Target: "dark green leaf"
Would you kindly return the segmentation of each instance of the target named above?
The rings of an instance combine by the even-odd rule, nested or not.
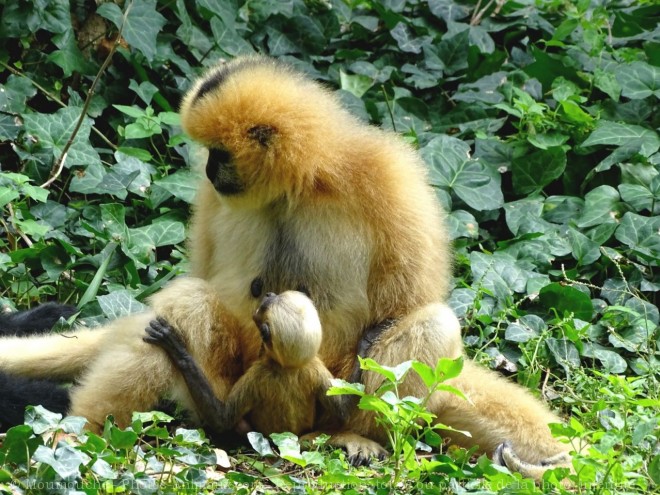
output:
[[[560,147],[545,149],[541,149],[525,156],[514,159],[512,163],[513,183],[514,189],[521,194],[527,194],[539,192],[547,185],[562,175],[566,166],[566,152]]]
[[[558,283],[552,283],[541,289],[539,296],[539,303],[549,312],[556,311],[560,317],[568,313],[573,314],[575,318],[585,321],[591,321],[594,310],[591,300],[587,294],[573,287],[562,285]]]
[[[503,196],[501,190],[499,173],[480,161],[471,159],[469,146],[460,140],[446,136],[440,136],[435,138],[421,150],[422,156],[431,169],[431,180],[433,184],[450,190],[471,207],[477,210],[489,210],[501,207],[503,203]]]

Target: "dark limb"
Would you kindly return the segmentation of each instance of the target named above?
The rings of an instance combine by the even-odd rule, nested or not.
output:
[[[370,349],[378,340],[384,331],[390,328],[395,323],[395,319],[387,319],[365,329],[359,342],[358,341],[357,356],[362,358],[366,358]],[[361,370],[359,360],[356,358],[353,370],[347,381],[351,383],[361,383]]]
[[[24,423],[25,408],[29,405],[41,405],[50,411],[66,415],[70,403],[68,389],[53,381],[47,380],[30,379],[12,375],[0,373],[0,432],[5,432],[8,428]]]
[[[214,437],[231,428],[234,424],[227,424],[224,420],[225,405],[215,395],[209,381],[188,350],[177,331],[164,319],[159,318],[150,322],[150,326],[145,329],[147,334],[143,339],[147,343],[156,345],[165,350],[174,365],[183,376],[198,413],[200,420],[207,429],[209,434]]]
[[[27,335],[31,334],[42,333],[51,329],[61,320],[59,318],[68,319],[78,311],[76,307],[72,306],[49,302],[40,305],[28,310],[4,314],[0,314],[0,335]]]

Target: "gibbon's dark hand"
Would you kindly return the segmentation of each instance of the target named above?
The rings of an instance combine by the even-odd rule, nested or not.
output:
[[[159,317],[155,320],[150,321],[149,327],[144,328],[147,334],[142,339],[147,343],[158,346],[165,350],[169,357],[177,363],[181,363],[190,359],[190,355],[185,344],[176,330],[163,318]]]

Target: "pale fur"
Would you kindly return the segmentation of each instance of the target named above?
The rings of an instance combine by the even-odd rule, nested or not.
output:
[[[270,355],[280,366],[296,368],[302,367],[316,357],[322,341],[322,331],[318,313],[311,300],[302,293],[295,291],[287,291],[276,296],[276,303],[269,306],[264,315],[264,321],[271,323],[271,343],[267,348]]]
[[[316,406],[319,401],[327,406],[333,400],[324,394],[330,386],[331,375],[317,355],[321,342],[322,331],[317,311],[310,299],[300,292],[286,291],[274,298],[261,315],[261,321],[269,326],[272,340],[264,345],[264,354],[247,371],[232,388],[226,402],[229,427],[245,415],[252,427],[264,434],[287,431],[297,434],[310,432],[317,423],[318,417]],[[341,414],[345,413],[340,403],[333,412]]]
[[[324,335],[319,355],[334,376],[348,377],[363,329],[387,319],[396,321],[372,347],[369,357],[390,366],[412,358],[434,365],[440,357],[459,357],[463,351],[459,323],[445,303],[451,278],[450,244],[433,190],[427,184],[426,169],[418,154],[397,135],[365,125],[343,109],[336,97],[318,84],[266,58],[234,61],[226,68],[213,69],[192,88],[183,101],[181,114],[184,130],[202,145],[228,150],[246,191],[235,196],[219,195],[209,180],[201,180],[192,220],[189,249],[192,275],[206,279],[225,308],[230,308],[236,329],[225,329],[231,335],[245,330],[259,301],[250,294],[251,281],[264,270],[264,260],[271,255],[276,265],[297,267],[295,260],[273,257],[273,242],[282,231],[306,262],[299,272],[311,274],[311,294],[318,308]],[[471,402],[438,393],[430,407],[441,422],[472,432],[472,437],[453,437],[464,445],[478,444],[489,454],[499,442],[510,441],[522,461],[535,462],[569,449],[549,436],[547,423],[560,421],[548,408],[522,388],[468,361],[462,374],[452,383],[466,392]],[[136,389],[154,378],[150,373],[136,375],[134,362],[109,362],[94,378],[102,381],[102,375],[132,379]],[[383,442],[384,435],[368,412],[358,411],[349,421],[350,430]],[[14,353],[0,362],[0,369],[20,369],[16,361],[28,360],[31,364],[22,373],[34,375],[47,359],[42,352],[40,362],[29,359],[30,349],[14,349]],[[172,286],[170,301],[159,301],[157,312],[165,312],[176,321],[180,317],[181,297]],[[261,125],[276,130],[267,147],[250,137],[250,128]],[[223,371],[223,359],[218,360],[218,396],[224,397],[235,375]],[[350,449],[360,448],[360,438],[348,430],[336,436]],[[113,331],[127,325],[140,334],[147,316],[111,325]],[[256,336],[242,338],[241,358],[247,363],[256,356],[249,341]],[[201,86],[226,70],[225,79],[198,98]],[[409,380],[399,393],[415,395],[422,393],[420,381]],[[366,391],[374,391],[380,382],[377,376],[365,374]],[[52,353],[71,359],[72,352],[63,344]],[[147,360],[162,354],[148,347],[142,359]],[[297,288],[275,286],[264,289],[274,292]],[[286,273],[275,272],[274,280],[286,279]],[[220,359],[224,350],[214,349]],[[96,389],[106,391],[103,381]]]

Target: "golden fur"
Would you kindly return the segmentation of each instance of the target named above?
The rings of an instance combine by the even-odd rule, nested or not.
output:
[[[334,376],[348,377],[363,330],[390,318],[395,321],[372,347],[369,356],[384,365],[394,365],[412,358],[434,365],[440,357],[457,357],[464,351],[458,321],[445,303],[451,274],[449,242],[433,190],[427,184],[425,167],[417,153],[397,135],[364,124],[348,113],[330,91],[283,65],[266,58],[242,58],[208,71],[187,94],[180,109],[183,127],[190,136],[210,150],[205,179],[200,182],[190,233],[191,273],[204,279],[233,316],[211,326],[239,339],[238,347],[213,349],[219,381],[218,396],[223,399],[237,377],[238,361],[249,364],[256,357],[250,319],[259,301],[250,287],[278,293],[304,285],[317,306],[324,331],[319,356]],[[546,424],[559,419],[522,388],[468,361],[462,374],[452,383],[472,399],[468,402],[446,394],[436,394],[430,406],[440,422],[471,432],[473,437],[455,436],[453,440],[466,446],[477,444],[489,454],[506,439],[523,462],[536,463],[568,449],[551,437]],[[104,380],[121,374],[133,389],[150,387],[157,375],[136,370],[144,361],[137,363],[115,356],[95,376],[97,390],[107,390]],[[347,430],[335,437],[350,449],[362,449],[360,437],[352,436],[353,431],[383,442],[385,436],[368,413],[360,410],[350,418]],[[52,376],[49,362],[59,359],[42,352],[27,368],[15,362],[27,359],[27,350],[17,351],[0,359],[0,369]],[[183,296],[170,286],[171,300],[155,300],[154,311],[167,315],[176,326]],[[59,345],[53,353],[70,359],[79,351],[83,362],[98,350],[98,343],[90,343],[91,352],[82,345]],[[112,324],[113,331],[141,333],[149,316],[143,315]],[[410,379],[399,393],[419,395],[421,383]],[[379,383],[376,375],[364,375],[367,392],[375,390]],[[128,405],[120,395],[106,410]],[[162,359],[161,353],[152,350],[140,359]],[[200,326],[196,338],[203,339],[209,324]],[[126,346],[144,346],[137,341]]]

